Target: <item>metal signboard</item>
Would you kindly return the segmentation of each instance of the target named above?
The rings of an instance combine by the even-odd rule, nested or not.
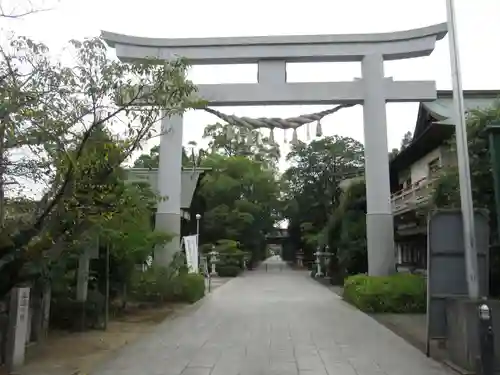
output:
[[[460,210],[439,210],[429,215],[427,243],[428,247],[427,267],[428,272],[427,289],[427,349],[429,353],[429,344],[431,339],[446,339],[446,299],[467,296],[468,292],[465,265],[465,252],[463,242],[462,215]],[[481,210],[475,210],[475,225],[478,260],[478,271],[481,296],[488,296],[489,272],[488,262],[489,246],[489,233],[488,214]]]

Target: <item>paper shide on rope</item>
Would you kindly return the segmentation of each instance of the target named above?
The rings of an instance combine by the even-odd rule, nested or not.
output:
[[[255,140],[252,137],[252,131],[264,128],[270,129],[270,141],[274,143],[274,129],[278,128],[284,130],[284,142],[287,143],[286,134],[286,130],[293,129],[291,144],[298,144],[298,138],[297,129],[303,125],[307,125],[307,137],[309,141],[310,134],[309,127],[311,123],[316,121],[316,136],[320,138],[323,134],[321,124],[321,119],[342,109],[355,106],[357,104],[346,104],[344,105],[339,105],[333,108],[323,111],[306,115],[284,119],[278,118],[258,118],[240,117],[233,115],[228,115],[208,107],[203,108],[206,112],[210,113],[227,122],[229,126],[226,127],[226,136],[231,139],[233,136],[232,126],[236,126],[246,130],[249,134],[246,138],[248,142],[259,142],[258,135]]]

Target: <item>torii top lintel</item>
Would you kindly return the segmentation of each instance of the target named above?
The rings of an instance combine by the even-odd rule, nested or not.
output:
[[[209,64],[237,64],[254,63],[265,60],[280,60],[290,62],[318,62],[361,61],[364,56],[372,54],[381,54],[385,60],[393,60],[427,56],[433,51],[437,40],[441,40],[447,33],[447,23],[443,23],[422,28],[388,33],[288,36],[223,37],[211,38],[149,38],[137,37],[103,31],[101,35],[108,45],[115,48],[117,56],[124,61],[130,61],[143,59],[147,57],[166,60],[181,56],[187,59],[189,63],[194,65]]]

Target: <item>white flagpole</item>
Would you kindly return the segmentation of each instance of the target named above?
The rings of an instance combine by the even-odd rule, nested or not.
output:
[[[448,30],[454,103],[457,151],[461,205],[463,225],[463,236],[465,253],[466,273],[469,298],[474,299],[479,298],[478,266],[474,218],[474,213],[468,152],[466,124],[464,99],[461,79],[460,62],[458,48],[456,25],[456,18],[454,6],[454,0],[446,0]]]

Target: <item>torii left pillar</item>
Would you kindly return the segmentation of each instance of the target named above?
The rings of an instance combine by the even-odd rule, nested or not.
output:
[[[365,172],[367,209],[366,220],[366,228],[367,238],[370,242],[368,252],[368,270],[370,275],[381,276],[390,274],[395,271],[395,261],[394,229],[390,189],[389,165],[386,110],[386,100],[384,68],[384,58],[379,52],[363,56],[362,65],[363,86],[365,99],[363,105],[365,149]]]
[[[162,199],[158,202],[155,224],[155,230],[162,231],[172,235],[172,240],[168,243],[155,249],[154,262],[161,266],[168,266],[171,262],[174,256],[180,249],[181,215],[181,189],[182,155],[183,119],[182,115],[164,116],[161,125],[160,148],[159,156],[158,179],[158,190],[159,194]]]

